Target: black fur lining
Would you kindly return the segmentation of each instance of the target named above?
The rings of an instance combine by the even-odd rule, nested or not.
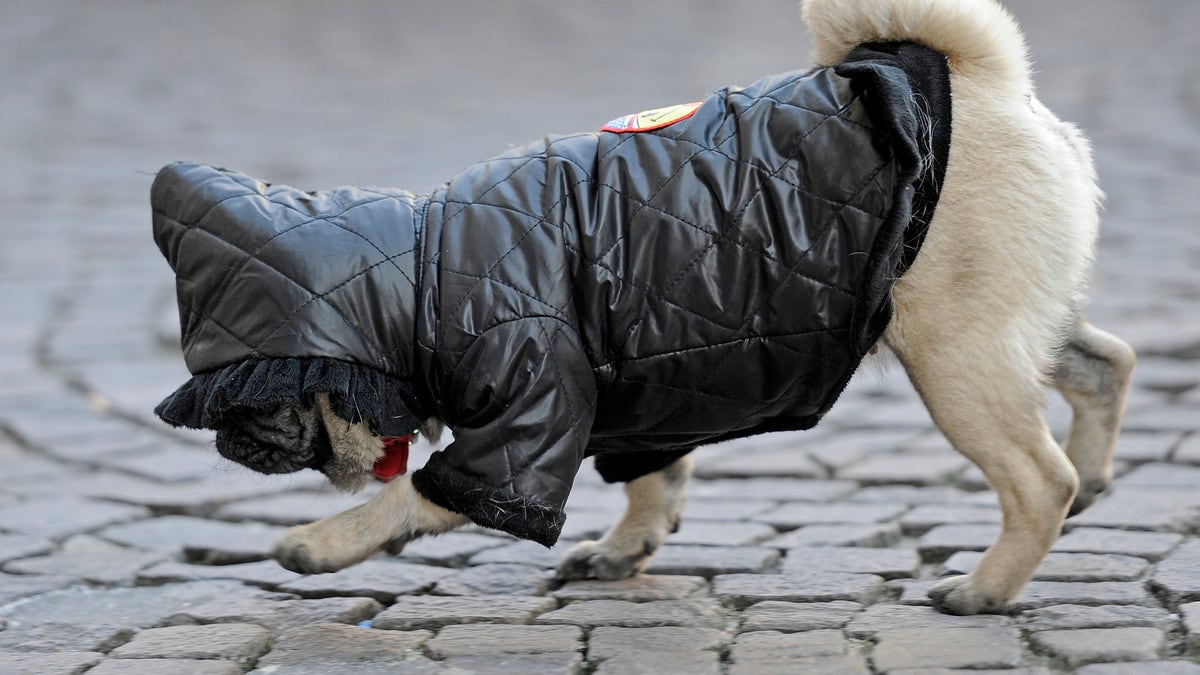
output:
[[[479,525],[498,530],[551,547],[557,542],[566,517],[562,508],[549,503],[520,495],[505,488],[487,484],[454,468],[446,460],[443,452],[433,454],[423,468],[413,473],[411,482],[420,494],[439,506],[466,516]]]
[[[272,413],[284,405],[306,410],[313,407],[317,393],[328,393],[332,411],[349,423],[366,422],[372,433],[381,436],[397,436],[412,433],[426,416],[412,406],[416,398],[405,382],[368,367],[339,360],[318,358],[283,358],[242,361],[210,372],[197,374],[155,408],[155,413],[168,424],[197,429],[227,429],[244,423],[249,417]]]

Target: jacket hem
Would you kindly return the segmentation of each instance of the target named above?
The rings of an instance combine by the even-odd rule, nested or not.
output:
[[[349,423],[365,422],[373,434],[380,436],[398,436],[413,432],[425,417],[405,403],[416,400],[406,383],[372,368],[339,360],[323,358],[278,358],[242,361],[208,372],[195,375],[155,408],[155,414],[172,426],[214,430],[235,426],[249,416],[272,412],[284,405],[307,409],[315,405],[315,394],[328,393],[331,411]]]
[[[441,507],[464,515],[477,524],[551,547],[558,541],[565,518],[562,508],[547,502],[518,494],[508,489],[487,484],[451,466],[442,451],[433,454],[423,468],[412,474],[413,485],[422,496]]]

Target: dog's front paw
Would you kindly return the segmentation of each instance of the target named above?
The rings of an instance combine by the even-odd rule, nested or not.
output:
[[[653,551],[644,549],[634,552],[621,553],[597,541],[584,541],[569,549],[557,565],[557,578],[564,580],[592,579],[611,580],[623,579],[634,576],[643,568]]]
[[[970,575],[950,577],[927,591],[934,607],[942,612],[955,615],[996,614],[1006,613],[1008,605],[1005,600],[992,597],[974,588]]]
[[[291,528],[278,539],[272,548],[271,557],[287,570],[302,574],[314,574],[335,572],[362,561],[376,551],[365,550],[346,537],[330,531],[328,527],[321,527],[322,523],[318,522]]]

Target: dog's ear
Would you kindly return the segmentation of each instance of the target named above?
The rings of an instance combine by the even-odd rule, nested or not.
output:
[[[319,468],[329,459],[331,452],[329,439],[316,411],[283,406],[270,413],[248,413],[235,420],[226,420],[217,431],[216,444],[218,452],[224,457],[255,471],[268,474],[289,473],[306,468]]]

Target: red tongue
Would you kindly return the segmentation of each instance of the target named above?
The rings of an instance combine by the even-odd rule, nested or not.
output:
[[[398,475],[406,473],[410,444],[413,438],[413,434],[403,436],[383,438],[384,454],[374,465],[373,472],[378,481],[387,483]]]

